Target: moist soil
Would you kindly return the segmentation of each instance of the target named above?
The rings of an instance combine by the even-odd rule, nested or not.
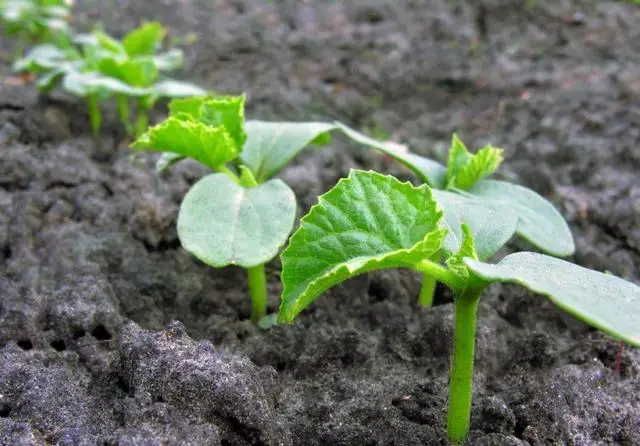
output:
[[[434,309],[418,308],[419,278],[407,270],[362,275],[327,292],[293,324],[263,331],[250,324],[245,272],[237,268],[214,269],[197,261],[180,247],[175,228],[180,198],[207,169],[185,161],[164,175],[154,172],[155,154],[132,155],[113,108],[107,110],[102,137],[92,140],[84,104],[57,92],[44,98],[9,72],[12,43],[3,36],[0,93],[0,439],[2,445],[60,444],[69,445],[447,445],[444,427],[453,318],[450,293],[439,288]],[[640,282],[640,8],[629,3],[602,1],[324,1],[93,0],[76,2],[75,25],[81,30],[98,21],[117,36],[148,18],[168,23],[173,41],[196,41],[186,46],[186,64],[179,76],[222,93],[247,93],[248,117],[272,120],[341,120],[378,137],[404,142],[423,155],[441,157],[454,130],[473,148],[488,142],[504,147],[507,161],[500,175],[532,188],[551,200],[569,221],[578,245],[573,262]],[[621,345],[557,309],[547,300],[514,286],[493,285],[481,300],[470,445],[640,445],[640,351]],[[302,213],[352,167],[381,170],[414,181],[408,171],[337,136],[328,147],[303,153],[280,176],[295,189]],[[268,265],[270,310],[277,311],[280,267],[277,259]],[[517,240],[503,252],[528,246]]]

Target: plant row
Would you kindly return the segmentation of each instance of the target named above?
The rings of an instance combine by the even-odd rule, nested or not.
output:
[[[290,323],[328,289],[357,275],[376,270],[396,268],[412,269],[422,276],[422,288],[417,298],[421,306],[430,308],[438,281],[453,290],[455,321],[448,417],[448,438],[454,442],[464,442],[469,428],[478,301],[487,287],[496,282],[515,283],[545,297],[587,323],[634,346],[640,346],[640,287],[612,275],[590,270],[557,258],[572,255],[575,247],[568,225],[551,203],[533,191],[522,186],[489,178],[503,162],[503,150],[487,144],[474,153],[454,134],[446,165],[412,152],[404,145],[375,140],[339,122],[269,122],[245,119],[245,96],[208,96],[202,88],[162,77],[162,73],[178,68],[183,58],[178,49],[157,53],[165,32],[159,23],[147,23],[118,40],[101,31],[76,36],[58,21],[65,17],[62,1],[3,1],[2,17],[23,17],[10,8],[16,4],[40,5],[25,23],[7,29],[36,40],[45,40],[15,62],[15,70],[38,73],[38,87],[45,92],[57,86],[88,100],[93,132],[100,131],[100,102],[115,96],[122,123],[135,138],[132,149],[162,152],[156,168],[163,170],[188,157],[197,161],[213,171],[195,183],[183,199],[179,210],[177,228],[181,246],[201,261],[218,269],[232,264],[246,269],[251,302],[251,320],[265,328],[277,323]],[[320,198],[301,221],[293,236],[297,204],[292,189],[275,176],[307,146],[327,144],[337,131],[361,146],[384,153],[409,168],[423,184],[418,187],[375,172],[354,170]],[[281,252],[283,291],[278,315],[268,315],[265,265]],[[512,254],[495,263],[488,260],[516,235],[546,254],[523,252]],[[168,119],[148,129],[148,111],[160,97],[183,97],[170,102]],[[133,99],[139,114],[132,125],[129,107]],[[46,10],[52,21],[33,19]]]

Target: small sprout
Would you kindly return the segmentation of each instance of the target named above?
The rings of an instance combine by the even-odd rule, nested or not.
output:
[[[333,124],[310,122],[283,122],[245,121],[244,108],[244,97],[199,97],[173,100],[169,105],[170,115],[166,120],[151,128],[133,143],[133,149],[164,152],[157,167],[164,169],[185,158],[193,158],[216,172],[202,178],[188,191],[181,204],[178,217],[178,234],[183,247],[203,262],[217,268],[235,264],[247,270],[252,306],[251,320],[263,326],[269,326],[273,321],[266,319],[267,295],[264,264],[276,256],[286,241],[294,225],[296,213],[296,200],[293,192],[282,180],[272,178],[304,148],[311,144],[327,144],[330,140],[330,132],[338,127]]]
[[[555,304],[589,324],[634,346],[640,346],[640,287],[614,276],[587,269],[547,255],[525,252],[508,255],[497,264],[484,263],[479,250],[494,251],[513,234],[515,222],[505,225],[499,208],[491,208],[492,217],[479,213],[482,222],[473,229],[464,222],[456,233],[450,225],[452,221],[460,220],[460,215],[447,215],[461,203],[446,203],[450,197],[465,198],[452,192],[432,190],[427,184],[417,187],[377,173],[352,170],[349,176],[319,198],[319,202],[302,218],[300,227],[291,237],[288,245],[281,255],[283,288],[279,318],[279,322],[290,322],[326,290],[361,273],[388,268],[407,268],[429,276],[449,287],[454,293],[455,322],[448,413],[448,438],[457,444],[465,440],[469,427],[472,396],[475,337],[479,297],[490,284],[502,282],[519,284],[536,293],[546,296]],[[508,211],[503,218],[511,221],[514,217]]]
[[[180,67],[183,60],[182,52],[177,49],[156,53],[165,33],[163,26],[155,21],[144,24],[129,33],[120,41],[99,30],[92,33],[79,35],[74,38],[74,42],[81,47],[81,52],[73,48],[61,49],[51,45],[36,46],[26,57],[13,64],[16,71],[30,71],[41,75],[37,86],[44,91],[48,91],[60,82],[64,90],[86,99],[88,103],[93,132],[98,135],[102,118],[98,103],[115,96],[120,119],[129,134],[136,137],[142,134],[148,126],[148,114],[159,98],[167,97],[187,97],[205,95],[206,91],[192,84],[177,81],[161,76],[163,72],[172,71]],[[134,99],[137,107],[137,118],[132,126],[130,116],[130,99]]]
[[[63,47],[69,46],[69,39],[70,31],[68,25],[68,20],[70,16],[72,1],[68,0],[5,0],[0,2],[0,20],[8,35],[17,36],[19,40],[16,52],[16,58],[22,57],[23,46],[25,42],[44,43],[51,43]]]
[[[454,206],[461,222],[472,226],[479,217],[478,213],[483,206],[489,214],[497,210],[508,210],[508,214],[515,214],[516,222],[515,232],[540,250],[551,255],[561,257],[572,255],[575,249],[574,241],[568,225],[560,213],[549,201],[530,189],[512,183],[485,178],[497,170],[503,159],[502,150],[488,145],[478,151],[475,155],[470,153],[460,139],[454,134],[452,139],[447,168],[437,162],[408,151],[393,150],[389,142],[377,141],[343,125],[345,133],[355,141],[376,149],[392,157],[413,171],[420,179],[433,188],[442,190],[433,192],[440,193],[449,192],[448,200],[442,202],[443,207]],[[425,278],[420,295],[420,302],[427,307],[431,304],[434,286],[432,279]],[[455,194],[460,199],[455,205],[450,203]],[[467,209],[475,208],[474,215],[469,215]],[[453,231],[459,232],[459,226],[452,225]],[[482,220],[496,221],[488,215]],[[484,259],[488,258],[483,251],[480,258]]]

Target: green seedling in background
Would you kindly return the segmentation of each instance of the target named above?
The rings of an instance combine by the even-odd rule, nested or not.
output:
[[[143,25],[125,35],[121,42],[99,30],[89,34],[76,36],[74,40],[82,49],[58,48],[52,45],[41,45],[34,48],[25,57],[14,64],[14,71],[29,71],[39,74],[38,88],[46,92],[61,83],[63,90],[87,99],[93,133],[98,136],[102,120],[99,104],[115,96],[120,119],[130,135],[139,136],[148,128],[148,112],[161,97],[187,97],[205,95],[206,91],[192,84],[159,77],[160,73],[175,70],[183,64],[182,52],[177,49],[156,53],[165,33],[163,26],[155,21]],[[131,124],[130,101],[135,100],[137,108],[135,124]]]
[[[238,97],[208,97],[174,100],[169,104],[170,114],[167,120],[152,128],[135,141],[133,149],[165,152],[158,165],[163,169],[184,158],[192,158],[212,169],[215,173],[205,176],[192,186],[180,206],[177,225],[178,233],[182,246],[203,262],[217,268],[235,264],[247,270],[252,309],[250,318],[254,322],[265,321],[267,298],[265,264],[276,256],[286,241],[294,225],[296,213],[296,200],[293,192],[282,180],[272,178],[304,148],[311,144],[327,144],[330,140],[330,131],[336,128],[333,124],[315,123],[244,121],[244,96]]]
[[[453,232],[447,220],[447,206],[441,203],[442,191],[436,191],[425,185],[417,187],[377,173],[352,170],[349,176],[324,195],[302,220],[299,228],[292,236],[281,256],[283,289],[279,318],[279,322],[290,322],[327,289],[359,274],[375,270],[395,268],[408,268],[431,277],[449,287],[454,293],[455,322],[448,411],[448,438],[457,444],[465,440],[469,427],[472,396],[475,338],[479,297],[490,284],[499,282],[519,284],[532,291],[546,296],[558,306],[591,325],[634,346],[640,346],[640,287],[614,276],[587,269],[547,255],[525,252],[508,255],[497,264],[486,263],[479,259],[478,246],[495,245],[495,240],[508,240],[515,231],[515,226],[503,225],[499,213],[494,221],[485,221],[486,232],[474,234],[468,225],[462,223],[457,251],[447,248],[447,240]],[[514,218],[507,212],[506,219]]]
[[[16,58],[21,57],[25,43],[31,42],[38,43],[53,43],[61,47],[69,46],[69,38],[70,32],[68,24],[72,4],[72,0],[0,0],[0,17],[2,24],[8,35],[17,37]]]
[[[478,211],[478,206],[507,211],[516,217],[516,233],[542,251],[553,256],[562,257],[572,255],[575,249],[573,237],[565,220],[555,207],[543,197],[528,188],[507,182],[486,178],[498,169],[503,159],[502,150],[488,145],[479,150],[476,154],[472,154],[454,133],[446,167],[437,162],[411,152],[404,146],[396,143],[377,141],[350,128],[342,126],[345,133],[355,141],[378,150],[392,157],[410,169],[424,182],[435,189],[434,193],[441,194],[448,192],[447,197],[453,200],[453,195],[457,195],[458,199],[454,205],[444,201],[446,220],[451,220],[452,212],[459,213],[472,206]],[[425,275],[419,299],[422,305],[428,307],[432,305],[435,283],[434,278]],[[478,224],[477,215],[462,215],[461,222],[469,225],[475,234]],[[480,258],[484,259],[495,252],[488,252],[483,245],[479,250]],[[452,225],[453,231],[459,231],[459,225]]]

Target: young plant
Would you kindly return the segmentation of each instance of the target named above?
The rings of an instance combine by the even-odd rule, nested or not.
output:
[[[339,124],[346,134],[355,141],[376,149],[392,157],[410,169],[423,181],[434,189],[450,192],[459,196],[458,211],[479,202],[491,208],[508,209],[510,213],[515,213],[517,221],[516,233],[542,251],[553,256],[565,257],[573,254],[575,249],[574,241],[567,223],[555,207],[547,200],[532,190],[525,187],[507,182],[486,178],[497,170],[503,160],[502,150],[488,145],[482,148],[475,154],[470,153],[461,140],[454,133],[446,167],[437,162],[411,152],[403,145],[375,140],[346,126]],[[425,306],[431,306],[435,284],[433,278],[425,277],[420,295],[420,303]],[[473,224],[472,220],[466,219],[464,223]],[[481,258],[489,258],[483,254]]]
[[[485,263],[480,259],[479,248],[489,246],[493,249],[510,238],[520,221],[507,211],[504,220],[512,220],[514,224],[503,224],[501,210],[492,207],[494,214],[482,222],[482,230],[474,232],[468,225],[462,224],[459,233],[450,224],[458,218],[449,216],[449,199],[459,200],[462,196],[449,192],[432,190],[427,184],[417,187],[377,173],[352,170],[349,176],[324,195],[302,220],[281,256],[283,289],[279,317],[279,322],[290,322],[327,289],[357,275],[370,271],[393,268],[408,268],[431,277],[449,287],[454,293],[455,322],[448,411],[448,437],[452,442],[461,443],[466,438],[469,427],[472,397],[475,336],[479,298],[489,285],[500,282],[519,284],[536,293],[546,296],[560,307],[589,324],[634,346],[640,346],[640,287],[614,276],[587,269],[547,255],[525,252],[508,255],[497,264]],[[484,206],[487,202],[477,201],[477,206]],[[483,218],[490,214],[479,212]]]
[[[332,124],[309,122],[282,122],[244,121],[244,96],[238,97],[204,97],[176,100],[169,104],[170,114],[167,120],[152,128],[135,141],[133,149],[166,152],[159,163],[164,168],[184,158],[192,158],[212,169],[214,173],[206,176],[193,185],[181,203],[177,223],[178,235],[183,247],[203,262],[217,268],[235,264],[247,270],[252,309],[251,320],[257,322],[265,319],[267,294],[264,264],[276,256],[292,230],[296,214],[296,200],[293,192],[283,181],[273,178],[287,163],[309,144],[324,144],[330,141],[330,131],[337,128]]]
[[[115,96],[120,119],[129,134],[136,137],[142,134],[148,126],[148,113],[159,99],[165,97],[187,97],[205,95],[206,91],[192,84],[177,81],[160,76],[161,72],[172,71],[180,67],[182,63],[182,51],[175,49],[157,54],[157,49],[165,35],[165,31],[162,25],[156,22],[149,22],[125,35],[121,42],[100,31],[96,31],[91,34],[77,36],[74,40],[83,49],[79,52],[73,48],[61,49],[51,45],[43,45],[36,47],[24,58],[15,63],[14,69],[18,71],[29,71],[43,75],[38,81],[38,87],[43,91],[49,91],[61,81],[63,89],[87,100],[93,132],[98,135],[102,119],[99,103]],[[130,102],[133,98],[137,107],[137,116],[135,124],[131,124]]]
[[[0,0],[0,17],[7,34],[18,37],[16,53],[16,58],[21,57],[25,41],[41,43],[50,42],[66,48],[69,44],[69,33],[68,21],[72,4],[72,0]]]

